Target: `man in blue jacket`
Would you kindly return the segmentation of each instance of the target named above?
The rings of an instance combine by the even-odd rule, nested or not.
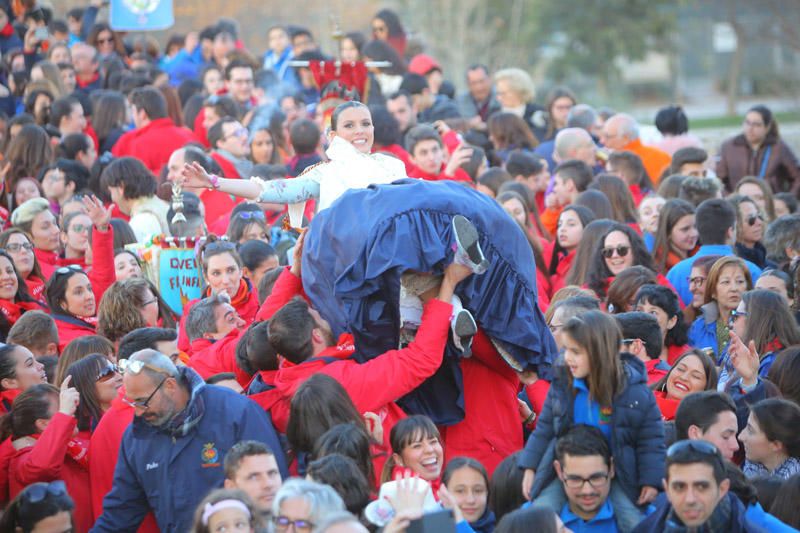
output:
[[[277,435],[267,415],[252,401],[227,389],[206,385],[197,373],[186,367],[177,368],[168,357],[154,350],[147,349],[133,354],[124,369],[125,401],[135,409],[136,417],[124,434],[114,476],[113,488],[103,501],[103,512],[91,531],[120,533],[136,531],[145,515],[152,510],[162,533],[182,533],[190,530],[196,505],[213,489],[222,487],[225,477],[223,466],[225,455],[237,443],[244,440],[260,441],[276,452],[275,457],[282,476],[287,477],[286,463]]]
[[[704,201],[698,206],[695,217],[701,246],[694,255],[681,261],[671,268],[666,276],[685,305],[690,305],[692,301],[692,296],[689,285],[689,277],[695,260],[700,257],[711,255],[731,256],[735,255],[733,248],[736,238],[736,211],[732,204],[726,200],[715,198]],[[744,260],[751,274],[753,285],[757,281],[761,273],[761,269],[753,263]]]

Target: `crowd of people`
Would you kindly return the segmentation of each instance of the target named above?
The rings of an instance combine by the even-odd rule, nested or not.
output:
[[[382,9],[372,19],[370,31],[343,33],[337,50],[322,50],[307,27],[273,25],[259,42],[243,43],[236,21],[224,18],[196,32],[171,36],[163,49],[150,35],[127,35],[109,27],[101,0],[61,13],[27,0],[0,3],[0,178],[0,502],[0,530],[24,532],[402,532],[418,524],[436,531],[717,532],[797,531],[800,527],[800,280],[800,165],[767,106],[755,105],[745,114],[741,133],[714,147],[703,147],[681,106],[666,106],[653,118],[661,139],[646,143],[633,115],[588,105],[565,86],[541,96],[526,70],[475,65],[456,73],[432,57],[392,10]],[[167,241],[194,245],[201,298],[170,304],[142,250]],[[327,63],[340,77],[324,78]]]

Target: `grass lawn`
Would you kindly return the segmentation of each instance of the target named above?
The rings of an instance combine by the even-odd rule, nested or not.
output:
[[[743,122],[744,116],[722,116],[718,117],[694,119],[690,121],[691,130],[707,128],[722,128],[739,126]],[[788,111],[784,112],[778,112],[774,115],[778,122],[778,124],[787,123],[800,122],[800,111]]]

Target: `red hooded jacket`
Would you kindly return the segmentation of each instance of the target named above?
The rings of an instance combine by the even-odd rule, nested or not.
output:
[[[236,348],[240,340],[247,333],[247,327],[240,330],[234,329],[223,338],[216,341],[203,338],[198,338],[191,342],[191,356],[187,366],[191,367],[205,380],[219,373],[234,373],[239,384],[246,389],[252,377],[243,371],[236,362]]]
[[[153,120],[145,126],[126,133],[122,135],[112,149],[112,154],[116,157],[131,156],[141,160],[146,167],[157,176],[161,174],[162,167],[166,165],[172,153],[177,149],[197,140],[194,134],[188,128],[175,126],[171,118],[166,117]]]

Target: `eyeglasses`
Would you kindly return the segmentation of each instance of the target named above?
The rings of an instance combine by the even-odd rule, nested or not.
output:
[[[149,407],[149,404],[158,391],[159,391],[169,377],[164,377],[156,388],[145,400],[141,401],[131,401],[123,397],[123,402],[129,406],[135,409],[140,408],[146,411]]]
[[[77,264],[73,264],[58,268],[55,273],[59,275],[64,275],[72,273],[83,273],[83,269]]]
[[[61,180],[65,178],[65,176],[63,172],[57,169],[54,170],[54,171],[47,176],[48,181],[56,182]]]
[[[118,365],[110,364],[100,371],[97,376],[96,381],[105,381],[112,377],[120,372]]]
[[[698,276],[697,277],[689,278],[688,279],[690,285],[694,285],[699,286],[706,282],[707,277]]]
[[[60,480],[57,480],[49,483],[41,482],[30,485],[22,491],[22,498],[28,503],[37,503],[41,502],[46,498],[48,494],[54,496],[60,496],[68,494],[64,481]]]
[[[245,220],[256,219],[261,220],[265,220],[265,216],[263,211],[241,211],[236,214],[236,217]]]
[[[619,257],[626,257],[630,250],[629,246],[620,245],[616,247],[602,248],[602,255],[607,259],[611,259],[614,255],[615,251]]]
[[[756,222],[756,220],[759,220],[764,221],[765,218],[762,214],[758,213],[760,214],[750,216],[746,221],[749,226],[753,226]]]
[[[28,242],[24,243],[10,243],[6,245],[5,249],[10,252],[18,252],[23,249],[27,251],[33,251],[33,245]]]
[[[718,462],[719,467],[724,470],[724,460],[718,448],[709,442],[704,440],[691,440],[687,439],[674,443],[667,449],[666,456],[667,459],[673,459],[680,455],[688,452],[692,452],[704,455],[714,459]]]
[[[729,317],[728,322],[728,328],[732,327],[738,317],[745,317],[749,315],[749,313],[744,311],[732,310]]]
[[[561,479],[567,488],[576,489],[581,489],[587,481],[592,488],[601,488],[607,484],[609,479],[609,473],[594,473],[589,478],[585,478],[578,476],[568,475]]]
[[[247,136],[248,134],[248,130],[243,127],[239,127],[233,131],[228,135],[225,136],[225,140],[231,137],[240,137]]]
[[[557,324],[549,323],[548,327],[553,334],[557,333],[559,329],[560,330],[565,326],[562,324]]]
[[[644,345],[648,344],[643,340],[636,338],[625,338],[627,339],[622,339],[621,344],[625,345],[629,345],[637,341],[639,341]]]
[[[276,526],[276,530],[283,531],[287,530],[292,525],[297,532],[301,530],[306,531],[311,530],[315,525],[310,521],[301,519],[297,520],[291,520],[285,516],[278,516],[273,518],[273,522]]]

